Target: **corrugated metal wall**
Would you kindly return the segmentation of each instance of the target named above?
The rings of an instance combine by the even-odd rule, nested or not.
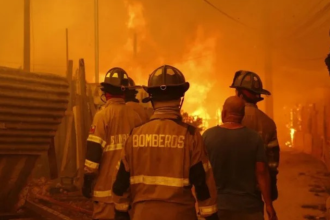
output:
[[[1,183],[0,192],[0,212],[11,212],[18,199],[18,195],[25,184],[40,154],[47,151],[49,146],[64,115],[67,107],[69,94],[68,91],[68,84],[66,79],[52,74],[44,74],[28,73],[15,69],[0,67],[0,179]]]
[[[34,153],[47,150],[51,139],[55,135],[58,125],[60,124],[66,110],[68,101],[68,84],[65,78],[49,74],[43,74],[27,73],[14,69],[0,67],[0,152],[6,151],[8,153],[13,150],[16,155],[19,151],[23,153]]]
[[[37,155],[0,155],[0,179],[1,183],[0,194],[0,213],[14,212],[15,206],[17,202],[18,196],[21,190],[25,185],[27,180],[30,175],[33,168],[38,157]]]

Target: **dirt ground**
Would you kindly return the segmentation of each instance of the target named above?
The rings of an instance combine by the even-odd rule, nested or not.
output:
[[[325,219],[325,202],[330,193],[330,173],[326,171],[325,167],[321,162],[309,155],[303,154],[290,149],[282,149],[281,156],[281,161],[279,169],[278,181],[279,195],[279,199],[274,204],[279,220],[317,220]],[[74,193],[65,194],[52,195],[53,199],[83,208],[87,210],[91,210],[92,206],[91,202]],[[91,219],[87,215],[81,214],[45,203],[42,203],[65,215],[69,216],[73,219]],[[268,220],[267,216],[264,220]],[[39,189],[42,190],[43,186]]]
[[[283,149],[281,155],[281,162],[279,170],[278,182],[279,194],[279,199],[274,204],[279,220],[283,220],[324,219],[325,201],[329,194],[330,176],[323,164],[311,156],[293,151],[295,150]]]

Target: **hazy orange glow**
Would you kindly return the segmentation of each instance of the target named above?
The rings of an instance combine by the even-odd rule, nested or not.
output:
[[[328,74],[323,60],[329,49],[329,27],[325,21],[329,20],[330,13],[324,13],[319,16],[313,16],[328,4],[325,0],[316,6],[314,2],[305,0],[298,6],[290,1],[281,0],[272,2],[256,0],[236,2],[232,1],[222,2],[212,1],[215,5],[235,19],[241,21],[243,25],[227,18],[203,1],[189,1],[121,0],[119,1],[99,1],[99,46],[100,58],[99,62],[100,80],[104,78],[104,73],[110,68],[116,66],[124,68],[136,83],[146,85],[149,74],[160,65],[167,64],[177,66],[185,75],[192,88],[187,92],[183,109],[189,113],[198,115],[205,119],[205,125],[213,126],[219,123],[218,111],[226,97],[233,95],[233,90],[229,89],[235,71],[240,69],[253,70],[261,76],[265,88],[272,91],[274,103],[274,117],[280,137],[288,136],[291,131],[286,126],[288,119],[283,116],[283,106],[306,101],[299,91],[310,90],[315,87],[329,86]],[[88,82],[94,82],[94,0],[59,0],[55,1],[33,0],[31,4],[31,70],[38,72],[47,72],[66,75],[66,47],[65,30],[68,29],[69,59],[74,61],[74,71],[78,68],[78,59],[84,58],[86,66],[86,77]],[[0,1],[0,28],[2,32],[0,39],[0,66],[22,68],[23,52],[23,1]],[[273,85],[265,81],[266,72],[264,66],[265,60],[264,29],[264,6],[268,2],[272,6],[269,12],[271,18],[270,25],[272,52]],[[266,99],[257,105],[261,110],[265,110]]]
[[[206,99],[211,89],[214,85],[214,81],[210,80],[205,73],[210,73],[215,72],[215,63],[216,53],[215,49],[217,36],[210,37],[205,35],[201,27],[197,29],[195,38],[187,44],[187,49],[184,56],[186,60],[182,62],[173,65],[179,68],[185,75],[186,79],[190,84],[190,88],[187,93],[185,97],[185,102],[184,107],[185,111],[194,116],[197,116],[203,119],[203,126],[206,128],[217,124],[210,124],[209,120],[216,119],[216,115],[212,114],[209,109],[214,103],[206,102]]]
[[[208,127],[217,125],[221,119],[219,119],[220,110],[218,104],[206,102],[206,99],[211,89],[214,85],[215,81],[210,80],[207,74],[217,71],[215,63],[216,59],[216,44],[218,37],[215,33],[214,36],[206,36],[202,27],[198,27],[192,40],[186,42],[186,49],[183,55],[184,59],[183,61],[171,64],[181,70],[190,84],[190,88],[186,94],[183,110],[195,117],[199,117],[203,119],[203,127],[208,128]],[[129,16],[126,24],[129,32],[132,33],[130,38],[127,41],[121,53],[115,59],[114,63],[130,63],[130,67],[128,68],[129,75],[132,75],[137,84],[145,85],[147,81],[147,74],[145,74],[145,69],[138,61],[134,59],[134,47],[137,53],[141,50],[139,42],[135,48],[134,43],[134,35],[137,34],[140,42],[145,40],[152,44],[153,40],[148,33],[146,25],[147,25],[143,12],[143,5],[138,2],[129,3],[128,1],[125,1],[127,12]],[[162,65],[163,58],[160,56],[155,58],[150,63],[157,63],[157,65]],[[211,113],[209,108],[211,107],[217,109],[216,115]],[[102,80],[105,74],[100,74],[100,80]],[[213,122],[209,123],[211,119]]]
[[[218,126],[219,125],[223,123],[222,121],[222,118],[221,113],[222,109],[219,108],[217,111],[218,122]]]

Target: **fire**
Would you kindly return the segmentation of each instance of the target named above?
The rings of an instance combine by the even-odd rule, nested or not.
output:
[[[208,114],[206,109],[204,107],[200,107],[200,108],[193,112],[192,115],[194,117],[198,117],[203,119],[203,124],[201,125],[205,128],[208,128],[209,127],[209,123],[207,122],[211,119],[210,118],[209,114]]]
[[[137,44],[137,35],[139,38],[139,40],[144,40],[146,37],[146,32],[147,34],[146,27],[146,21],[144,17],[143,10],[144,10],[143,5],[139,2],[130,2],[126,1],[128,0],[124,1],[128,12],[128,16],[129,18],[127,22],[127,27],[130,32],[131,38],[130,36],[125,46],[126,51],[132,51],[133,49],[134,54],[135,54],[140,51],[141,47],[140,49],[138,42]]]
[[[223,109],[219,108],[218,107],[216,115],[218,120],[217,123],[218,121],[218,125],[220,125],[224,122],[222,122],[222,118],[221,114],[222,110]]]
[[[126,6],[128,10],[129,19],[128,20],[127,25],[128,29],[137,29],[141,30],[142,34],[144,32],[143,30],[145,29],[146,23],[143,13],[143,5],[139,2],[128,3],[128,1],[125,1]]]
[[[120,66],[125,67],[125,69],[128,73],[129,76],[133,77],[136,84],[143,85],[147,82],[147,78],[150,73],[150,66],[157,66],[163,64],[163,57],[157,54],[157,55],[150,57],[146,56],[152,51],[156,51],[158,54],[158,47],[150,33],[148,27],[148,23],[145,18],[144,11],[144,7],[142,3],[138,1],[132,0],[123,0],[125,4],[127,11],[128,19],[126,23],[126,27],[128,31],[127,41],[123,48],[120,52],[115,58],[112,62],[112,66]]]
[[[290,129],[290,135],[292,145],[291,143],[290,147],[292,147],[294,142],[295,129],[293,128]]]
[[[192,115],[197,116],[203,119],[203,123],[205,128],[209,128],[211,117],[208,108],[211,107],[211,103],[207,103],[206,100],[209,92],[214,85],[214,81],[210,81],[207,75],[215,71],[215,66],[216,52],[215,50],[217,37],[213,37],[205,36],[202,28],[198,28],[197,30],[195,39],[188,45],[186,53],[183,57],[187,57],[186,60],[179,63],[174,64],[177,68],[181,70],[184,75],[186,76],[186,80],[190,82],[190,88],[187,93],[185,97],[185,104],[183,108],[188,112],[192,113]],[[217,125],[212,123],[211,126]]]
[[[293,109],[291,109],[290,112],[290,122],[287,126],[288,130],[289,128],[290,136],[290,141],[288,141],[284,144],[289,147],[290,147],[290,148],[294,146],[294,141],[296,129],[294,127],[294,122],[293,124],[294,118]]]
[[[216,70],[216,43],[218,38],[216,34],[206,35],[202,27],[197,28],[195,36],[189,38],[186,51],[182,54],[183,60],[181,61],[172,62],[159,54],[146,62],[143,58],[150,48],[154,49],[157,53],[158,46],[154,42],[152,37],[148,30],[147,22],[144,16],[144,10],[142,2],[124,0],[127,9],[128,19],[126,25],[128,32],[128,38],[124,47],[111,63],[111,66],[123,66],[129,75],[133,77],[136,83],[144,85],[147,80],[151,64],[155,67],[167,63],[176,67],[185,75],[186,79],[190,84],[190,88],[186,94],[183,110],[194,117],[198,117],[203,119],[203,127],[207,128],[221,123],[221,109],[217,110],[216,115],[211,114],[219,107],[210,102],[207,102],[207,98],[211,89],[215,85],[215,80],[210,80],[211,76]],[[141,56],[136,56],[136,54],[141,54]]]

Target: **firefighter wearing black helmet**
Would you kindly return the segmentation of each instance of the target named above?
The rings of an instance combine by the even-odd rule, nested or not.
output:
[[[268,159],[268,164],[270,169],[271,183],[271,195],[273,201],[277,199],[278,195],[277,184],[277,180],[278,168],[280,156],[280,149],[277,137],[277,131],[275,122],[268,116],[257,107],[257,103],[263,100],[263,96],[262,98],[261,95],[271,95],[271,93],[263,88],[262,82],[259,76],[255,73],[248,71],[238,71],[235,75],[231,88],[236,88],[236,95],[242,98],[245,102],[245,116],[242,122],[242,124],[249,128],[257,131],[262,136],[265,146]]]
[[[147,122],[149,119],[149,117],[146,111],[142,105],[141,105],[139,100],[136,97],[137,93],[138,95],[138,90],[136,89],[140,89],[143,87],[136,85],[132,78],[129,77],[129,87],[126,91],[125,100],[126,101],[126,105],[132,108],[140,117],[143,123]]]
[[[212,172],[201,135],[195,128],[183,122],[180,112],[185,92],[189,89],[189,83],[185,81],[184,75],[176,68],[172,66],[167,65],[157,68],[149,77],[148,86],[144,87],[155,110],[149,122],[133,129],[126,143],[116,180],[113,186],[113,191],[115,202],[119,202],[125,197],[124,193],[130,188],[131,196],[131,220],[149,220],[153,219],[162,220],[197,220],[195,205],[195,199],[192,193],[192,186],[194,186],[199,207],[198,211],[201,216],[208,220],[218,219],[216,201],[216,188]],[[117,210],[115,219],[128,219],[128,214]]]
[[[93,219],[114,219],[114,205],[111,190],[112,184],[115,178],[117,170],[116,167],[120,160],[120,153],[131,129],[138,125],[143,124],[138,115],[129,107],[125,105],[125,92],[129,85],[127,73],[122,69],[117,67],[109,70],[106,75],[103,83],[101,83],[102,90],[107,100],[105,106],[99,111],[95,115],[92,123],[87,142],[87,151],[86,153],[84,183],[82,190],[83,195],[88,198],[93,198],[94,204]],[[124,204],[115,204],[118,206],[125,206],[126,204],[122,202]],[[93,186],[95,182],[95,188]]]

